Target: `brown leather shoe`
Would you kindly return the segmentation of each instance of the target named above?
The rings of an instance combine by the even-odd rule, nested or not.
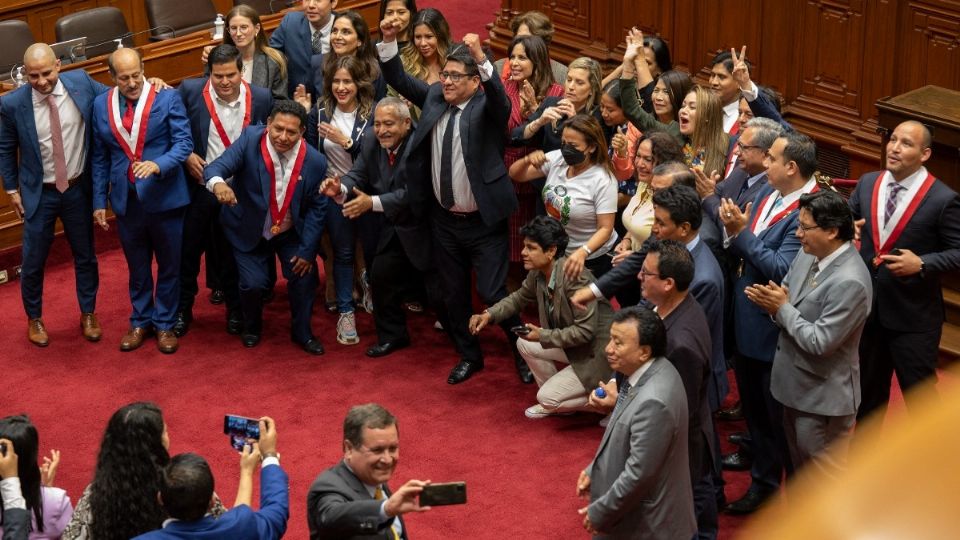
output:
[[[42,319],[38,318],[28,320],[28,337],[29,341],[40,347],[46,347],[49,343],[49,339]]]
[[[120,345],[120,350],[125,352],[134,350],[140,347],[149,333],[147,329],[140,327],[133,327],[128,330],[121,340]]]
[[[163,353],[170,354],[176,352],[178,345],[178,339],[172,330],[160,330],[157,335],[158,350]]]
[[[96,342],[100,340],[102,336],[102,331],[96,316],[94,313],[82,313],[80,324],[84,338],[92,342]]]

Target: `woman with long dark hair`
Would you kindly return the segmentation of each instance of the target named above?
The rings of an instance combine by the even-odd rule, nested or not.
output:
[[[389,18],[394,18],[401,24],[397,37],[398,46],[402,49],[406,45],[413,40],[412,30],[414,26],[410,23],[419,14],[415,0],[381,0],[379,21]]]
[[[167,516],[157,498],[161,470],[169,461],[169,438],[161,410],[154,403],[136,402],[120,408],[110,418],[101,443],[93,480],[79,500],[72,518],[62,536],[64,540],[84,539],[99,540],[127,540],[138,535],[161,527]],[[224,509],[218,498],[211,511],[215,515],[223,514]]]
[[[71,517],[73,510],[70,498],[64,490],[52,486],[59,454],[55,449],[49,458],[45,457],[43,468],[38,464],[39,448],[39,438],[37,429],[25,414],[0,419],[0,439],[10,440],[18,457],[18,475],[22,494],[26,502],[27,511],[32,514],[32,530],[29,536],[30,540],[56,539],[60,538]],[[3,509],[0,501],[0,512]]]

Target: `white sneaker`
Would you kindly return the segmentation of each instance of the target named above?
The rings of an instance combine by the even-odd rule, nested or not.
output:
[[[444,331],[444,328],[440,321],[438,320],[434,322],[433,327],[435,330],[440,331]]]
[[[337,325],[337,342],[344,345],[351,345],[359,343],[359,339],[356,327],[354,313],[350,312],[351,313],[341,313]]]
[[[362,306],[364,310],[371,314],[373,313],[374,309],[373,307],[371,287],[369,280],[369,272],[365,269],[361,272],[360,281],[362,292]]]
[[[552,413],[543,407],[539,403],[527,408],[524,413],[527,418],[535,419],[539,419],[547,417],[552,415]]]

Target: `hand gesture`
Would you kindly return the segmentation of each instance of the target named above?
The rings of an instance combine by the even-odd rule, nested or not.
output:
[[[318,132],[321,138],[330,140],[336,144],[343,146],[348,139],[346,137],[338,128],[327,122],[321,122],[318,126]]]
[[[106,209],[96,209],[93,213],[93,218],[94,222],[98,224],[104,231],[109,231],[109,225],[106,219]]]
[[[539,124],[538,129],[549,123],[555,125],[563,119],[566,113],[564,109],[558,106],[553,106],[545,109],[538,120]]]
[[[588,405],[602,413],[610,413],[615,406],[618,395],[618,391],[616,381],[598,381],[598,387],[603,389],[606,395],[602,398],[597,396],[595,390],[591,390],[588,396]]]
[[[213,45],[209,45],[204,47],[203,47],[201,55],[201,61],[203,64],[207,64],[208,62],[209,53],[213,50],[214,46]]]
[[[546,161],[545,153],[541,150],[535,150],[529,154],[525,157],[528,163],[532,166],[538,169],[542,168]]]
[[[353,191],[355,197],[343,205],[343,215],[351,219],[355,219],[359,217],[364,213],[371,210],[373,206],[372,198],[354,186]]]
[[[728,236],[732,237],[738,234],[746,228],[752,210],[753,202],[748,202],[743,212],[734,201],[728,198],[723,198],[718,210],[720,219],[723,224]]]
[[[320,189],[320,193],[329,197],[334,198],[341,195],[342,191],[341,181],[339,175],[334,175],[336,176],[326,178],[321,184]]]
[[[419,504],[418,497],[424,487],[430,484],[430,481],[410,480],[390,495],[384,506],[384,510],[388,517],[393,517],[411,512],[422,512],[430,510],[430,506],[422,507]]]
[[[244,446],[240,456],[240,463],[241,475],[248,475],[252,476],[262,459],[262,456],[258,442],[251,439]]]
[[[721,176],[716,170],[712,170],[709,176],[699,167],[693,167],[689,169],[693,172],[696,178],[696,188],[701,200],[711,195],[716,193],[716,186],[721,180]]]
[[[224,182],[219,182],[213,186],[213,193],[220,204],[225,204],[229,206],[233,206],[237,204],[237,199],[235,194],[231,187]]]
[[[613,147],[614,151],[619,158],[626,158],[627,156],[628,141],[626,135],[618,131],[611,139],[611,146]]]
[[[615,267],[625,260],[627,258],[633,254],[633,250],[625,250],[621,251],[617,251],[614,257],[612,258],[611,265]]]
[[[468,33],[463,38],[463,42],[468,48],[477,64],[483,64],[486,60],[486,56],[482,49],[482,45],[479,36],[474,33]]]
[[[154,161],[139,161],[132,164],[132,171],[135,178],[142,179],[161,172],[159,167]]]
[[[565,278],[569,281],[577,280],[585,267],[585,261],[587,257],[586,251],[578,248],[572,254],[568,256],[563,268]]]
[[[190,175],[200,183],[203,185],[204,181],[203,168],[208,164],[205,160],[195,153],[191,153],[186,160],[186,166]]]
[[[472,335],[476,335],[491,322],[492,318],[489,312],[484,311],[483,313],[471,315],[468,324],[468,328]]]
[[[558,102],[557,107],[560,111],[562,115],[569,119],[576,115],[577,111],[574,106],[572,102],[568,99],[564,98]]]
[[[641,54],[643,47],[643,32],[634,27],[628,31],[625,42],[626,46],[626,50],[624,54],[624,63],[632,64]]]
[[[734,48],[731,48],[732,61],[734,66],[733,70],[731,74],[734,79],[738,84],[741,90],[746,90],[750,88],[751,82],[749,68],[746,62],[746,48],[745,44],[742,48],[739,56]]]
[[[173,88],[169,85],[162,79],[156,77],[146,78],[148,84],[152,85],[157,92],[167,89]]]
[[[787,303],[789,290],[785,286],[781,286],[770,280],[767,285],[759,284],[752,285],[745,288],[745,294],[748,299],[766,312],[771,315],[775,315],[781,306]]]
[[[259,448],[262,454],[264,455],[277,453],[277,435],[275,422],[271,417],[264,416],[259,419],[260,436],[259,443]]]
[[[54,449],[50,451],[50,456],[43,456],[43,462],[40,466],[42,484],[47,487],[51,487],[55,485],[54,483],[60,460],[60,452]]]
[[[919,256],[910,250],[901,247],[899,255],[888,254],[880,256],[886,264],[887,268],[894,276],[901,277],[905,277],[917,274],[921,271],[922,261]]]
[[[570,302],[573,307],[579,310],[586,310],[587,304],[597,299],[590,287],[584,287],[577,290],[574,294],[570,296]]]
[[[312,106],[312,95],[306,91],[304,84],[299,84],[294,91],[293,100],[300,104],[305,109],[309,111]]]
[[[398,34],[400,30],[401,24],[396,17],[383,19],[380,23],[380,28],[382,40],[383,43],[395,42]]]
[[[535,90],[527,78],[520,83],[520,90],[521,110],[524,115],[528,115],[539,107],[539,102],[538,102]]]
[[[582,470],[579,476],[577,483],[577,496],[581,498],[589,500],[591,479],[586,470]]]
[[[523,325],[531,331],[526,334],[519,334],[517,338],[532,342],[540,342],[540,334],[541,328],[531,323],[527,323]]]

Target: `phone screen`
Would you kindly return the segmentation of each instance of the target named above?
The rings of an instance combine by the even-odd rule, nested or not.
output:
[[[260,436],[259,419],[251,418],[235,415],[225,415],[224,420],[224,433],[230,437],[231,446],[238,451],[242,451],[248,439],[259,440]]]

